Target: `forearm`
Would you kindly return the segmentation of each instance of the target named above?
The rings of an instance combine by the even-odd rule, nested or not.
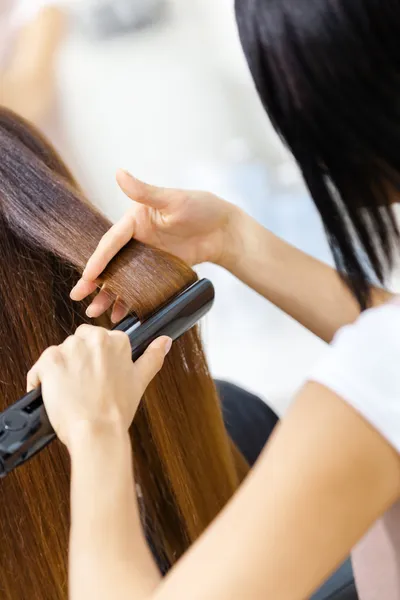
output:
[[[250,217],[240,211],[236,219],[237,223],[232,241],[236,250],[231,253],[224,266],[245,283],[326,342],[330,342],[339,328],[354,321],[360,313],[359,305],[347,287],[334,269],[302,252],[271,233]],[[387,301],[392,295],[384,290],[374,289],[372,293],[373,304],[378,305]]]
[[[64,12],[56,7],[50,6],[42,9],[34,20],[30,23],[23,27],[18,36],[10,68],[14,73],[33,73],[39,76],[47,76],[51,74],[54,64],[55,57],[63,36],[66,18]]]
[[[380,515],[398,499],[400,488],[400,471],[398,455],[380,435],[350,407],[327,389],[311,383],[304,390],[273,436],[257,465],[230,504],[175,568],[152,596],[152,600],[197,600],[243,598],[278,598],[282,600],[303,600],[309,597],[348,554],[353,546]]]
[[[128,435],[111,431],[94,433],[88,429],[77,434],[74,440],[71,452],[72,462],[71,507],[72,518],[70,548],[70,600],[85,600],[92,597],[98,600],[123,600],[133,597],[138,600],[148,596],[161,579],[146,543],[142,529],[133,476],[132,451]]]

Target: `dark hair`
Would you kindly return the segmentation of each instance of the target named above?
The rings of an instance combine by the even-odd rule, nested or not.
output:
[[[338,270],[347,281],[363,308],[368,304],[371,279],[383,283],[393,261],[395,244],[400,239],[389,197],[400,184],[400,3],[395,0],[236,0],[236,13],[241,40],[260,98],[276,129],[293,153],[324,224]]]
[[[0,412],[24,393],[27,372],[48,345],[60,343],[85,321],[85,304],[71,303],[69,293],[102,235],[108,230],[110,223],[80,195],[70,174],[49,144],[31,127],[10,112],[0,109]],[[192,329],[175,343],[161,372],[150,385],[134,421],[131,432],[136,478],[141,487],[147,524],[159,558],[172,565],[204,530],[236,490],[248,467],[226,433],[217,394],[208,370],[197,329]],[[66,596],[66,563],[69,523],[69,461],[65,447],[55,442],[38,456],[0,482],[0,597],[5,600],[63,600]],[[143,317],[197,279],[195,274],[183,261],[132,240],[111,263],[99,282],[116,295],[120,296],[139,317]]]

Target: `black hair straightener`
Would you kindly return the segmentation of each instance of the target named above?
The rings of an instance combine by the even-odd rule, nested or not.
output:
[[[202,279],[186,289],[142,323],[134,316],[129,316],[114,329],[123,331],[128,335],[132,350],[132,359],[137,360],[154,340],[161,336],[168,336],[175,340],[195,325],[210,309],[214,300],[214,289],[212,283],[206,279]],[[56,436],[47,417],[39,387],[27,394],[10,407],[0,414],[0,477],[4,477],[17,467],[23,464],[48,445]]]

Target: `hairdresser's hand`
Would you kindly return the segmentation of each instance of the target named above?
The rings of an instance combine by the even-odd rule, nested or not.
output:
[[[118,183],[127,196],[133,200],[133,204],[121,220],[116,223],[104,236],[95,252],[88,263],[81,280],[72,292],[71,297],[78,302],[96,290],[95,281],[118,251],[133,238],[137,240],[174,254],[191,266],[205,262],[213,262],[229,268],[240,233],[240,225],[242,221],[242,214],[238,208],[210,193],[204,192],[197,192],[160,188],[143,183],[123,171],[119,171],[117,177]]]
[[[129,429],[141,399],[148,385],[162,367],[165,357],[171,346],[171,340],[166,337],[158,338],[134,364],[131,359],[131,351],[128,338],[123,332],[110,332],[104,329],[87,325],[83,325],[60,346],[47,349],[29,373],[27,381],[28,391],[41,384],[44,403],[51,423],[59,438],[71,450],[75,434],[79,435],[82,429],[100,433],[106,429],[114,428],[119,432],[124,433]]]

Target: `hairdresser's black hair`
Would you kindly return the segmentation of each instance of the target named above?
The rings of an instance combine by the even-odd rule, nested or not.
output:
[[[389,200],[389,190],[400,189],[400,1],[394,0],[236,0],[236,13],[241,41],[260,97],[276,129],[293,153],[323,221],[338,269],[350,286],[363,309],[368,305],[370,280],[383,282],[393,262],[394,250],[400,236]]]

